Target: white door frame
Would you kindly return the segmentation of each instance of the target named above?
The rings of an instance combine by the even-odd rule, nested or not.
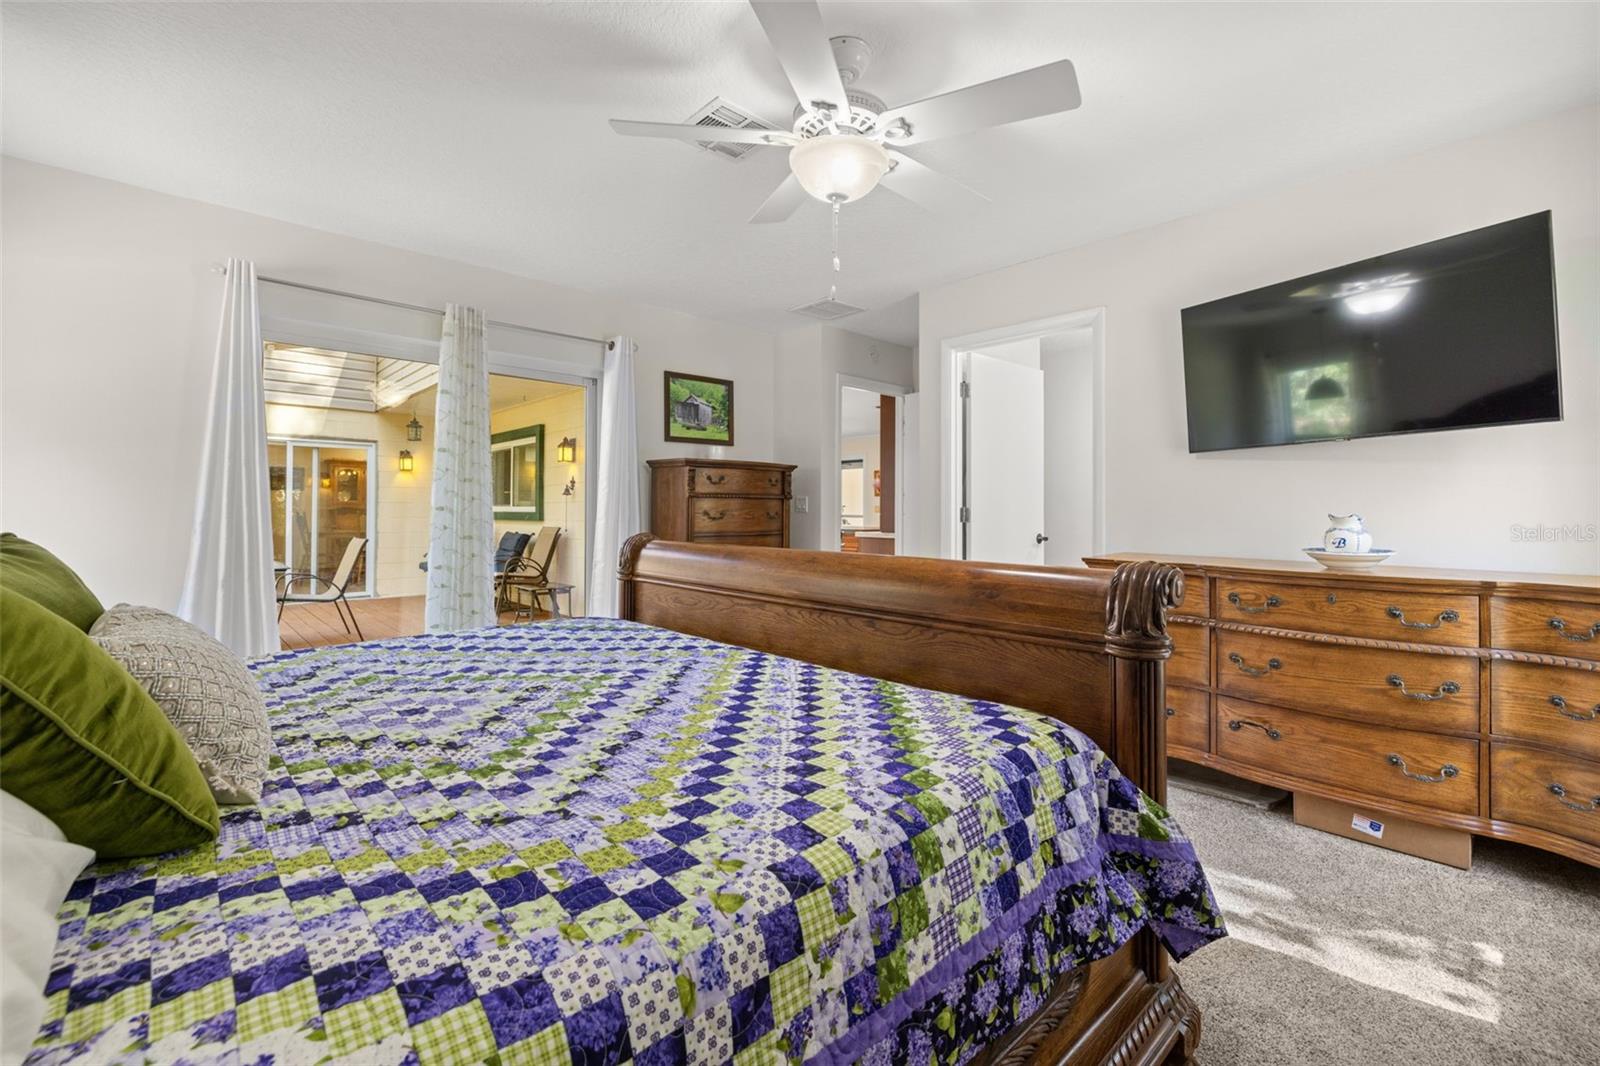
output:
[[[819,490],[819,508],[828,519],[818,545],[822,551],[839,551],[841,547],[839,507],[842,419],[842,389],[848,387],[896,397],[895,488],[896,554],[900,554],[905,535],[906,516],[903,509],[905,493],[905,414],[903,398],[913,394],[914,390],[907,386],[837,372],[833,393],[834,405],[833,430],[828,447],[829,460]]]
[[[1093,551],[1105,551],[1105,308],[1101,307],[1059,314],[1014,325],[990,329],[943,339],[940,343],[939,378],[943,386],[940,413],[939,548],[940,558],[955,559],[960,556],[961,450],[960,353],[1008,343],[1036,339],[1076,329],[1091,328],[1093,336],[1093,502]]]

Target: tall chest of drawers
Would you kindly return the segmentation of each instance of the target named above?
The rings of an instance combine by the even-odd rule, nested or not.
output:
[[[1313,564],[1167,555],[1186,572],[1185,598],[1170,620],[1175,653],[1167,666],[1169,755],[1261,782],[1473,833],[1516,840],[1600,866],[1600,578],[1406,568],[1339,574]],[[1096,567],[1148,556],[1129,554],[1086,559]]]
[[[789,505],[793,465],[745,461],[703,461],[688,459],[649,460],[651,471],[651,532],[662,539],[755,546],[788,547],[790,542]]]

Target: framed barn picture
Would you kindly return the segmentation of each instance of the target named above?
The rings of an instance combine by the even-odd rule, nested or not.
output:
[[[734,441],[733,381],[670,371],[666,371],[664,392],[665,410],[665,441],[674,442],[732,445]]]

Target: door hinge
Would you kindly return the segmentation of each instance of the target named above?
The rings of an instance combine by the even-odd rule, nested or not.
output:
[[[959,394],[962,399],[969,399],[971,394],[970,382],[966,380],[960,381],[960,390]]]
[[[959,520],[962,524],[966,524],[970,522],[970,510],[966,505],[959,508]]]

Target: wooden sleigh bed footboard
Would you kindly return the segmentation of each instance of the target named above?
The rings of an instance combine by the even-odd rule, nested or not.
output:
[[[1165,618],[1183,595],[1180,570],[1152,562],[1127,563],[1109,572],[668,542],[642,533],[626,542],[620,562],[620,612],[623,618],[882,679],[1013,705],[1058,718],[1088,734],[1138,786],[1157,801],[1166,801],[1165,662],[1172,651]],[[1181,989],[1154,934],[1145,929],[1114,955],[1064,975],[1039,1011],[984,1050],[979,1061],[992,1066],[1026,1063],[1093,1063],[1140,1064],[1188,1061],[1200,1037],[1200,1012]]]

